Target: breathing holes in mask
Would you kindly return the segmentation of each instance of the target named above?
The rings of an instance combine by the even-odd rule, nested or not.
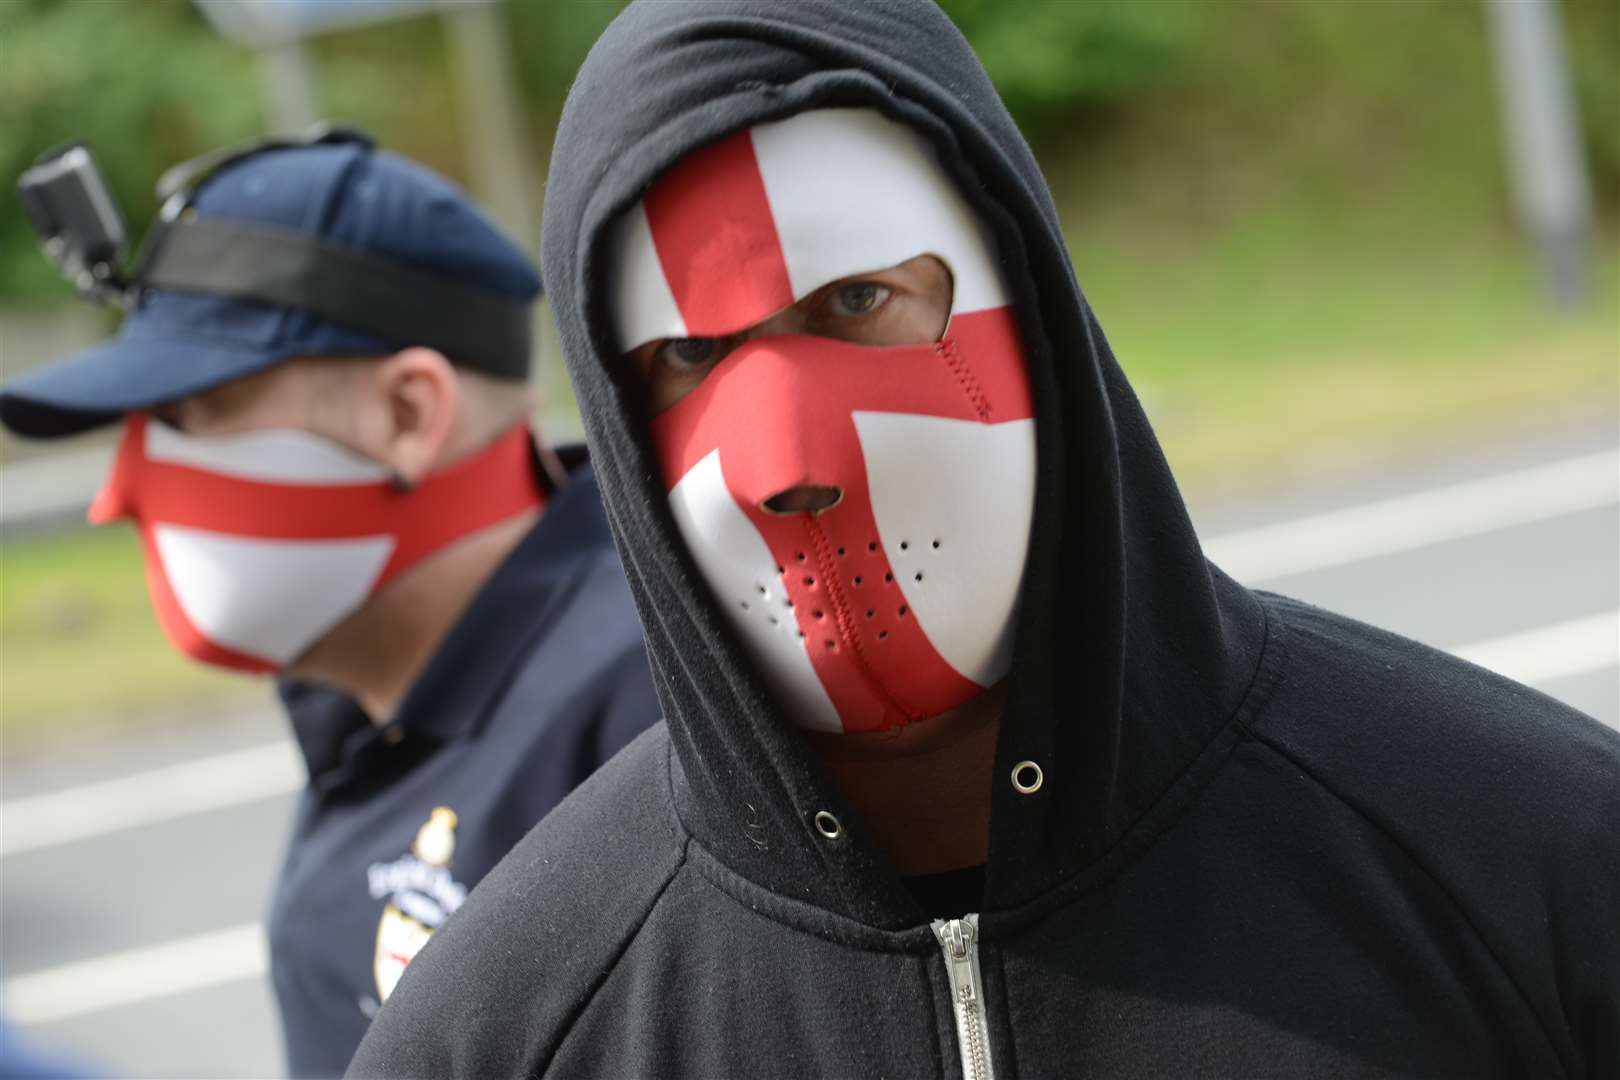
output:
[[[1044,774],[1038,764],[1030,760],[1025,760],[1015,765],[1011,773],[1011,781],[1014,788],[1021,794],[1029,795],[1038,791],[1042,786],[1044,779]]]
[[[914,581],[920,583],[923,579],[923,575],[921,572],[917,572],[914,576]]]
[[[907,605],[902,605],[898,610],[898,617],[904,618],[908,613],[909,609]]]
[[[880,631],[878,635],[879,640],[886,640],[888,636],[888,632],[886,631]]]
[[[840,821],[832,814],[823,810],[816,813],[814,820],[815,826],[824,838],[831,840],[839,839],[843,834],[843,829]]]

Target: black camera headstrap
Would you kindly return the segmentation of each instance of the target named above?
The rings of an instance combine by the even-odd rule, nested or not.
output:
[[[333,245],[308,234],[219,220],[187,220],[184,216],[167,226],[160,244],[138,278],[139,286],[219,294],[297,309],[388,339],[433,347],[454,361],[499,376],[521,378],[527,373],[530,338],[529,309],[523,302],[468,288],[436,275]]]
[[[442,275],[343,247],[300,231],[217,219],[200,219],[188,208],[193,192],[218,171],[258,154],[301,146],[350,143],[373,146],[370,136],[355,128],[320,125],[298,137],[262,140],[208,154],[168,169],[159,180],[158,194],[164,201],[163,213],[134,278],[137,287],[174,289],[217,294],[305,311],[366,333],[437,349],[456,362],[500,377],[523,378],[528,372],[531,328],[527,302],[467,287]]]

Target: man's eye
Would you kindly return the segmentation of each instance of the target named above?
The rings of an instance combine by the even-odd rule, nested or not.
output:
[[[834,313],[840,316],[856,316],[870,313],[887,300],[891,293],[890,289],[884,286],[872,283],[857,283],[838,287],[834,291],[831,298]]]
[[[669,340],[659,350],[659,357],[666,365],[675,370],[680,371],[695,369],[703,366],[718,356],[720,343],[718,339],[710,338],[686,338]]]

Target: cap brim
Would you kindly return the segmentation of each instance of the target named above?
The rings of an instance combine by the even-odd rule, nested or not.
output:
[[[182,398],[263,370],[286,358],[273,351],[176,338],[137,338],[120,336],[65,359],[29,372],[0,389],[0,423],[18,435],[34,438],[54,438],[76,434],[118,420],[125,414]]]

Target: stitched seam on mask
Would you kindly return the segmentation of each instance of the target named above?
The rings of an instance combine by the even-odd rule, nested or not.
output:
[[[921,719],[922,714],[896,697],[881,681],[873,669],[855,632],[853,618],[843,595],[842,586],[837,576],[830,545],[820,524],[811,515],[808,525],[823,582],[827,588],[833,613],[846,647],[853,651],[858,669],[871,692],[911,722]]]
[[[935,344],[936,351],[944,360],[976,411],[982,422],[989,423],[992,415],[990,402],[971,370],[958,354],[954,340],[946,338]]]

